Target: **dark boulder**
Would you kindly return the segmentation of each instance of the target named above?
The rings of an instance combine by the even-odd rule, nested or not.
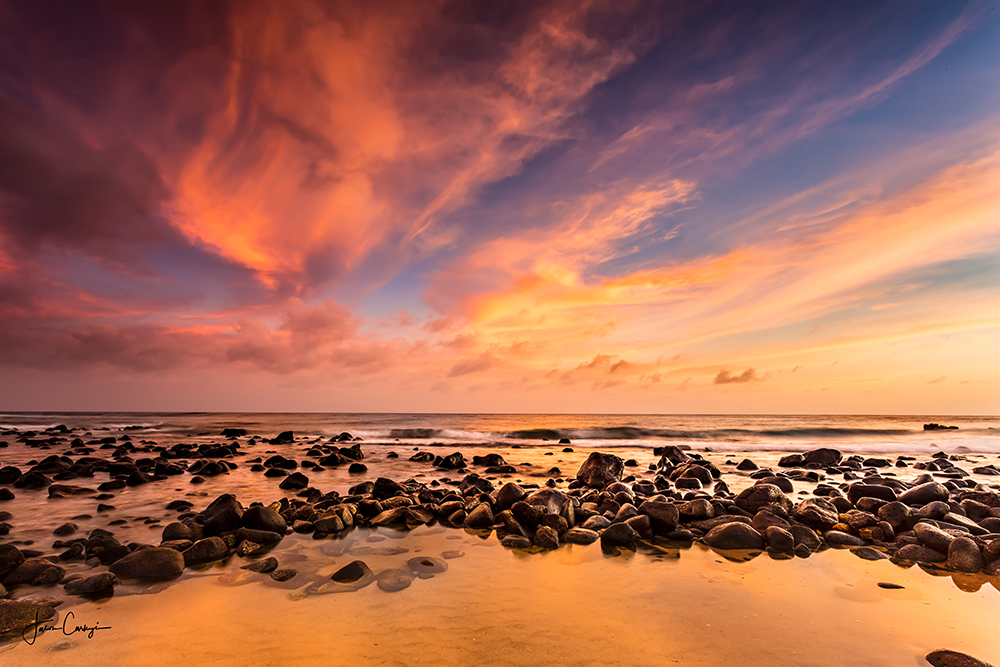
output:
[[[83,578],[73,580],[64,585],[64,590],[69,594],[83,596],[98,596],[111,590],[118,582],[117,577],[113,574],[109,572],[102,573]]]
[[[378,587],[382,590],[388,592],[397,592],[409,587],[416,576],[408,569],[393,568],[381,572],[375,575]]]
[[[309,478],[301,472],[294,472],[284,477],[278,487],[283,490],[300,490],[309,486]]]
[[[555,528],[543,525],[536,530],[533,540],[535,545],[545,549],[556,549],[559,545],[559,534]]]
[[[940,649],[928,653],[925,657],[928,662],[934,667],[991,667],[991,665],[966,654],[948,650]]]
[[[488,503],[482,503],[478,505],[468,514],[463,523],[465,527],[476,529],[485,529],[492,528],[494,521],[494,515]]]
[[[52,606],[33,602],[26,600],[0,600],[0,638],[7,639],[21,636],[24,630],[42,622],[53,618],[56,613]]]
[[[203,513],[204,521],[204,534],[208,536],[217,535],[237,529],[240,525],[244,509],[233,494],[223,494],[214,500]]]
[[[674,504],[668,502],[655,500],[647,500],[640,504],[638,509],[639,513],[650,517],[652,529],[657,535],[664,535],[674,530],[678,524],[679,518],[679,512],[677,508]]]
[[[223,559],[229,552],[227,544],[223,539],[217,536],[213,536],[194,542],[193,545],[182,553],[183,559],[186,566]]]
[[[950,544],[947,551],[947,560],[949,568],[958,572],[975,573],[983,569],[984,563],[983,555],[978,546],[970,537],[957,537]]]
[[[65,569],[44,558],[35,557],[24,560],[4,576],[2,583],[5,587],[10,588],[14,586],[27,584],[34,585],[47,585],[57,583],[65,576]]]
[[[194,536],[193,532],[189,526],[180,522],[173,522],[164,527],[161,537],[162,541],[187,540],[193,540]]]
[[[156,547],[134,551],[113,563],[108,570],[122,579],[133,578],[164,578],[178,576],[183,572],[185,565],[185,559],[180,553],[173,549]]]
[[[597,452],[592,452],[577,472],[576,479],[581,483],[590,488],[602,488],[611,483],[621,480],[624,468],[624,462],[619,456]]]
[[[803,455],[804,463],[809,464],[814,464],[826,467],[837,465],[842,459],[842,453],[836,449],[828,448],[820,448],[807,452]]]
[[[752,515],[757,513],[762,507],[769,506],[779,507],[786,512],[792,510],[792,502],[777,486],[766,484],[759,484],[742,491],[735,499],[736,506]]]
[[[602,548],[608,548],[615,547],[635,550],[640,535],[628,523],[616,523],[605,529],[600,535]]]
[[[937,501],[948,502],[949,494],[947,487],[937,482],[928,482],[904,491],[897,500],[909,506],[913,506],[922,507],[930,503]]]
[[[273,557],[269,557],[244,565],[241,569],[259,573],[269,573],[277,569],[278,563],[277,559]]]
[[[496,499],[495,504],[497,510],[502,511],[510,509],[515,503],[524,499],[527,495],[526,491],[516,483],[508,482],[499,489]]]
[[[367,564],[363,561],[359,560],[355,560],[342,567],[329,578],[337,583],[361,585],[360,587],[366,586],[374,580],[374,574]]]
[[[574,527],[565,532],[562,537],[564,542],[572,544],[585,545],[591,544],[599,539],[599,534],[594,531],[579,527]]]
[[[926,522],[920,522],[913,526],[913,532],[922,544],[941,553],[948,553],[951,544],[955,537],[934,525]]]
[[[730,522],[712,528],[704,537],[704,543],[713,548],[723,550],[763,550],[765,546],[763,536],[750,525],[742,522]]]
[[[861,498],[874,498],[883,500],[887,502],[891,502],[897,499],[896,493],[892,487],[874,484],[857,483],[848,487],[847,492],[847,498],[852,504],[856,505]]]
[[[935,563],[946,562],[947,556],[935,550],[919,544],[907,544],[897,550],[893,560],[900,560],[916,562]]]
[[[865,546],[865,540],[857,536],[838,530],[828,530],[823,533],[823,537],[827,544],[831,546],[854,547]]]
[[[837,506],[824,498],[807,498],[794,507],[792,515],[796,520],[818,530],[830,530],[840,519],[840,514],[837,510]]]
[[[457,470],[466,467],[466,462],[463,455],[459,452],[456,452],[442,458],[440,462],[437,462],[436,467],[453,470]]]
[[[16,546],[8,544],[0,544],[0,579],[20,564],[25,561],[25,557]]]
[[[286,522],[276,510],[271,507],[256,505],[248,508],[243,514],[241,523],[243,527],[253,529],[267,531],[284,534],[287,528]]]

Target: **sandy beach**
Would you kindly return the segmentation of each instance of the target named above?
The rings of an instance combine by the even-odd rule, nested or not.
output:
[[[3,502],[7,530],[0,545],[12,545],[30,557],[7,572],[8,600],[58,602],[51,619],[10,629],[1,651],[10,664],[35,665],[54,660],[53,651],[79,664],[154,664],[154,655],[205,664],[926,664],[925,655],[944,647],[996,662],[997,644],[989,628],[1000,606],[1000,578],[995,563],[981,561],[975,573],[963,568],[947,547],[919,564],[897,555],[931,524],[950,542],[960,537],[995,554],[998,506],[958,501],[964,491],[988,502],[1000,499],[992,472],[997,454],[899,450],[900,444],[882,444],[890,455],[841,457],[825,466],[804,464],[794,453],[747,447],[743,452],[639,441],[602,449],[592,443],[516,440],[512,442],[429,443],[355,440],[327,433],[166,435],[150,427],[4,432],[3,468],[19,467],[23,476],[46,468],[49,483],[27,489],[10,479],[14,498]],[[917,513],[933,501],[915,500],[890,540],[882,494],[941,484],[943,514]],[[178,573],[140,571],[122,564],[157,551],[179,554]],[[840,499],[834,526],[808,526],[810,499]],[[112,571],[115,581],[101,591],[73,594],[73,584]],[[739,524],[750,544],[725,543],[714,526]],[[611,464],[611,479],[584,483],[597,460]],[[272,515],[282,526],[272,539],[255,522]],[[218,506],[234,507],[243,518],[222,527]],[[113,475],[103,471],[83,471],[70,455],[98,470],[101,462],[119,464]],[[767,500],[746,512],[745,500],[768,490]],[[171,459],[177,444],[204,455]],[[45,561],[59,572],[19,571]],[[156,465],[178,465],[179,474],[155,474]],[[492,508],[489,519],[477,524],[475,509]],[[341,573],[363,563],[360,580]],[[307,477],[301,488],[287,481],[296,473]],[[208,464],[223,464],[222,474],[207,474]]]

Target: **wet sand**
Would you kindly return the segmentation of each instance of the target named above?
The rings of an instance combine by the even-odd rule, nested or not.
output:
[[[354,593],[303,596],[301,584],[290,590],[263,584],[266,574],[243,586],[224,586],[218,579],[244,562],[237,558],[184,574],[155,593],[139,594],[148,587],[119,586],[113,599],[62,605],[59,619],[73,611],[73,622],[111,626],[91,638],[43,633],[32,646],[19,641],[0,648],[0,660],[11,665],[48,665],[57,660],[80,665],[139,664],[265,665],[306,664],[667,665],[921,665],[928,650],[947,646],[994,662],[1000,651],[995,622],[1000,614],[1000,592],[988,582],[977,592],[962,592],[949,577],[932,577],[918,568],[902,569],[885,561],[870,563],[842,550],[827,550],[808,559],[776,561],[764,556],[738,564],[702,546],[654,555],[639,553],[607,558],[598,545],[569,545],[552,552],[531,554],[503,549],[496,540],[434,527],[419,528],[404,536],[387,529],[354,531],[342,556],[327,556],[322,550],[337,541],[290,535],[271,553],[284,563],[301,556],[319,578],[359,556],[375,569],[404,566],[408,558],[459,549],[466,555],[449,561],[449,570],[392,594],[371,585]],[[371,550],[388,546],[407,548],[401,555],[376,555]],[[876,585],[885,580],[905,588],[887,591]],[[366,541],[366,534],[391,537],[375,542]]]
[[[686,546],[656,538],[632,551],[609,555],[598,543],[538,553],[503,548],[496,537],[434,524],[409,531],[361,528],[323,539],[291,533],[260,557],[273,556],[299,574],[284,585],[239,568],[248,561],[235,556],[207,565],[189,567],[175,580],[145,584],[123,581],[111,598],[95,602],[64,596],[59,586],[22,586],[17,598],[63,596],[54,625],[98,624],[111,629],[65,636],[58,630],[41,634],[32,646],[16,639],[0,646],[2,664],[31,665],[65,661],[81,665],[189,663],[213,665],[354,664],[427,665],[431,664],[826,665],[927,665],[924,656],[935,648],[950,648],[999,664],[1000,577],[943,573],[863,560],[846,550],[828,549],[803,558],[774,560],[765,553],[739,563],[698,543]],[[249,470],[248,459],[277,453],[301,461],[315,437],[288,445],[246,442],[236,469],[191,485],[189,473],[114,491],[113,510],[96,511],[98,500],[87,496],[51,498],[44,489],[22,489],[0,508],[13,514],[5,541],[53,554],[53,527],[70,520],[79,526],[70,539],[107,527],[121,540],[158,544],[163,527],[179,514],[164,508],[170,500],[185,499],[199,512],[222,493],[233,493],[246,505],[297,495],[277,488],[280,481]],[[317,472],[303,468],[313,487],[346,494],[351,486],[378,477],[455,486],[466,474],[407,460],[417,449],[444,456],[456,449],[427,443],[363,442],[367,472],[352,475],[345,465]],[[467,458],[495,451],[518,469],[514,474],[484,475],[498,487],[508,481],[542,485],[552,477],[562,490],[592,450],[547,443],[519,446],[485,443],[460,447]],[[353,560],[363,559],[374,572],[403,567],[415,556],[436,556],[458,550],[464,555],[448,559],[449,570],[391,594],[372,584],[356,592],[318,595],[309,588]],[[757,481],[727,462],[748,457],[773,470],[784,452],[702,452],[702,456],[723,470],[722,479],[735,494]],[[639,446],[614,449],[616,455],[637,460],[624,474],[652,480],[658,455]],[[3,464],[24,467],[55,452],[14,446],[2,452]],[[90,575],[107,569],[72,560],[61,563],[68,574]],[[817,484],[794,479],[792,500],[810,497]],[[994,454],[966,453],[966,468],[997,461]],[[908,481],[923,471],[891,468],[882,473]],[[68,482],[93,487],[108,477],[101,474]],[[217,436],[183,437],[185,443],[225,442]],[[971,475],[974,482],[995,483],[993,477]],[[903,589],[882,589],[879,582],[899,584]],[[930,452],[911,453],[926,461]]]

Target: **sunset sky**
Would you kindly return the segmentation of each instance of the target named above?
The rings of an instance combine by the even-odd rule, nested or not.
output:
[[[501,412],[997,414],[1000,410],[1000,10],[991,2],[610,2],[466,1],[0,2],[0,410],[201,410]]]

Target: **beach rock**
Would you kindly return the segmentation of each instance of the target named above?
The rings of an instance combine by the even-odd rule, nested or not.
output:
[[[284,535],[274,532],[240,527],[233,534],[237,543],[246,540],[259,544],[270,544],[280,541]]]
[[[161,536],[162,541],[187,540],[193,540],[194,536],[193,532],[189,526],[180,522],[173,522],[164,527]]]
[[[661,457],[658,467],[664,467],[665,464],[679,465],[694,460],[688,454],[678,447],[673,445],[653,449],[654,455]]]
[[[515,505],[509,510],[520,525],[525,526],[534,531],[545,515],[545,508],[541,505],[530,505],[522,500],[513,504]]]
[[[132,578],[164,578],[178,576],[183,572],[185,565],[185,559],[178,551],[169,548],[155,547],[132,552],[112,564],[109,569],[114,574],[123,579]]]
[[[735,501],[737,507],[751,514],[755,514],[763,507],[768,505],[780,508],[786,512],[792,510],[792,502],[777,486],[766,484],[759,484],[746,489],[736,496]]]
[[[932,502],[938,501],[947,502],[949,498],[949,493],[947,487],[937,482],[927,482],[903,492],[899,497],[898,500],[906,505],[922,507]]]
[[[248,507],[242,516],[241,525],[246,528],[272,532],[282,534],[286,533],[287,525],[285,519],[273,508],[260,505]]]
[[[77,524],[71,522],[67,522],[62,524],[53,530],[53,534],[57,536],[67,536],[71,534],[76,531],[78,527]]]
[[[309,478],[300,472],[294,472],[284,477],[284,478],[278,487],[283,490],[300,490],[309,486]]]
[[[277,569],[278,561],[275,557],[268,557],[248,564],[241,567],[241,569],[259,573],[270,573]]]
[[[410,571],[398,568],[393,568],[381,572],[375,575],[378,587],[382,590],[388,592],[397,592],[405,589],[409,587],[415,577]]]
[[[83,596],[97,596],[107,592],[115,586],[118,582],[117,577],[113,574],[109,572],[102,573],[71,581],[64,585],[64,590],[69,594]]]
[[[679,512],[677,506],[669,502],[654,500],[647,500],[639,505],[638,509],[639,513],[650,517],[651,525],[654,533],[663,535],[676,529],[679,519]]]
[[[335,513],[331,513],[317,518],[313,523],[313,527],[317,533],[326,534],[332,534],[341,532],[346,528],[341,517]],[[406,508],[402,507],[381,513],[372,519],[372,525],[390,525],[403,523]]]
[[[798,467],[803,465],[805,461],[803,454],[791,454],[780,458],[778,462],[778,467]]]
[[[599,539],[599,535],[597,532],[580,527],[574,527],[565,532],[562,537],[564,542],[572,544],[585,545],[591,544]]]
[[[714,517],[714,507],[708,500],[701,498],[685,502],[678,507],[679,514],[687,520],[700,520],[709,519]]]
[[[57,583],[65,576],[65,569],[44,558],[38,557],[32,557],[24,560],[3,577],[2,584],[9,589],[14,586],[27,584],[34,585],[45,585]]]
[[[602,488],[611,483],[621,480],[624,468],[624,462],[619,456],[597,452],[592,452],[577,472],[576,479],[581,483],[590,488]]]
[[[49,477],[42,473],[30,471],[22,475],[14,482],[14,487],[21,489],[39,489],[44,488],[50,485],[52,481]]]
[[[984,562],[988,564],[997,560],[1000,559],[1000,538],[995,538],[988,542],[983,550],[983,554]]]
[[[274,581],[283,583],[289,581],[297,576],[298,572],[297,570],[288,568],[289,569],[278,569],[271,572],[269,577]]]
[[[764,534],[768,527],[775,526],[786,529],[789,527],[789,522],[774,512],[772,506],[766,506],[755,514],[750,523],[759,533]]]
[[[930,502],[916,510],[915,514],[918,519],[925,518],[935,520],[941,520],[950,512],[950,505],[946,502],[937,500]]]
[[[871,547],[858,547],[850,549],[853,554],[864,560],[872,561],[883,560],[889,558],[886,554]]]
[[[865,545],[865,541],[861,538],[839,530],[828,530],[823,533],[823,538],[829,546],[859,547]]]
[[[545,549],[555,549],[559,547],[559,534],[557,530],[549,526],[541,525],[536,531],[533,540],[534,544]]]
[[[970,573],[978,572],[983,569],[984,561],[982,554],[978,546],[970,537],[956,537],[950,544],[947,551],[947,560],[949,568],[956,571]]]
[[[938,649],[927,654],[924,658],[934,667],[992,667],[991,665],[966,654],[954,651],[942,649]]]
[[[38,623],[52,619],[55,615],[55,611],[51,606],[24,600],[0,600],[0,638],[7,638],[20,637],[23,631]]]
[[[715,549],[726,550],[746,549],[763,550],[765,545],[763,536],[750,525],[740,522],[731,522],[714,527],[703,538],[705,544]]]
[[[946,562],[947,556],[939,552],[919,544],[908,544],[898,549],[894,557],[895,560],[903,560],[916,562],[935,563]]]
[[[446,561],[439,558],[427,556],[410,558],[407,562],[407,566],[413,573],[422,578],[442,573],[448,570],[448,565]]]
[[[455,452],[445,457],[439,462],[437,463],[437,467],[446,469],[457,470],[466,467],[466,462],[463,455],[459,452]]]
[[[764,532],[764,536],[767,546],[777,551],[785,553],[792,552],[795,547],[795,540],[791,533],[787,530],[778,526],[773,525],[766,528]]]
[[[570,497],[563,492],[556,489],[546,488],[531,492],[525,499],[524,502],[532,506],[542,507],[545,513],[558,514],[562,513],[567,505],[573,505]]]
[[[242,558],[262,552],[265,548],[260,544],[247,540],[242,540],[236,545],[234,550],[235,554]]]
[[[639,534],[628,523],[617,523],[610,526],[603,531],[600,535],[602,548],[606,548],[617,547],[629,549],[634,551],[637,543],[640,538]]]
[[[63,498],[75,496],[96,494],[96,490],[85,487],[65,485],[56,484],[52,484],[48,489],[49,498]]]
[[[508,548],[517,549],[526,549],[532,546],[532,541],[525,536],[516,534],[508,534],[500,540],[501,545]]]
[[[877,515],[880,520],[885,521],[897,532],[902,528],[904,529],[910,525],[913,514],[912,510],[903,501],[894,501],[883,505],[877,510]]]
[[[24,562],[25,558],[18,548],[9,544],[0,544],[0,579],[20,564]]]
[[[795,540],[796,546],[804,546],[812,551],[818,550],[822,546],[822,542],[814,530],[802,525],[792,525],[789,530]]]
[[[244,510],[242,506],[233,494],[223,494],[214,500],[203,513],[204,521],[203,529],[205,536],[219,535],[223,533],[233,531],[239,527]]]
[[[274,438],[270,440],[270,444],[290,444],[294,442],[294,435],[293,431],[285,431],[280,433]]]
[[[360,588],[368,585],[375,579],[373,572],[365,562],[360,560],[355,560],[342,567],[329,578],[333,581],[344,584],[352,584],[356,585]]]
[[[838,450],[830,448],[820,448],[807,452],[803,455],[804,463],[809,464],[814,464],[826,467],[837,465],[842,459],[842,453]]]
[[[924,522],[916,524],[913,528],[914,533],[921,543],[929,548],[942,553],[948,553],[950,545],[955,537],[934,525]]]
[[[223,558],[228,555],[229,550],[224,540],[217,536],[213,536],[194,542],[193,545],[182,553],[185,566],[190,566],[195,564],[218,560]]]
[[[470,512],[463,523],[464,527],[476,529],[484,529],[491,528],[494,524],[494,515],[488,503],[481,503]]]
[[[895,491],[891,487],[873,484],[857,483],[848,487],[847,492],[847,498],[852,504],[856,505],[861,498],[869,497],[884,500],[887,502],[891,502],[897,499]]]
[[[527,492],[517,484],[512,482],[508,482],[501,487],[497,494],[495,505],[497,511],[509,510],[517,502],[521,501],[527,496]]]

